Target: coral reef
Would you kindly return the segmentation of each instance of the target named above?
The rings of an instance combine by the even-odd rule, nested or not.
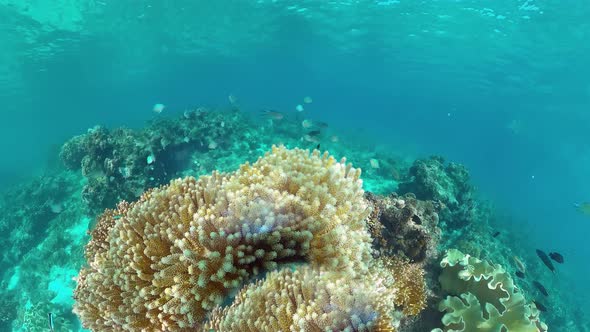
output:
[[[426,159],[422,159],[416,160],[409,170],[411,181],[400,184],[400,192],[411,192],[421,199],[440,200],[450,207],[456,207],[461,204],[470,199],[471,189],[469,186],[469,173],[462,165],[451,162],[447,164],[443,158],[439,156],[433,156]]]
[[[189,166],[192,154],[228,147],[239,139],[244,131],[244,122],[240,113],[234,112],[229,115],[222,112],[213,112],[204,108],[186,110],[181,117],[176,119],[158,119],[142,130],[134,130],[123,128],[111,130],[98,126],[91,129],[85,134],[70,139],[61,147],[60,158],[68,169],[81,171],[88,181],[83,189],[82,196],[91,213],[95,214],[107,208],[112,208],[121,200],[135,200],[147,189],[167,182]]]
[[[368,226],[376,246],[383,254],[400,256],[405,257],[413,262],[421,262],[436,256],[436,248],[440,235],[437,211],[441,208],[436,202],[418,200],[412,193],[401,196],[394,194],[384,197],[368,193],[365,196],[372,206],[372,212],[368,220]]]
[[[385,196],[379,196],[366,192],[365,197],[372,207],[371,213],[367,219],[367,226],[372,237],[375,250],[374,254],[383,258],[395,279],[396,296],[394,301],[398,309],[401,309],[403,316],[400,322],[400,331],[426,331],[438,326],[438,322],[433,322],[431,317],[437,315],[433,308],[435,304],[433,294],[427,286],[435,284],[435,276],[431,272],[438,259],[437,246],[441,236],[438,224],[438,212],[442,207],[439,202],[418,200],[412,193],[400,196],[395,193]]]
[[[35,247],[44,240],[51,222],[56,219],[73,204],[72,195],[77,188],[78,178],[75,176],[63,174],[48,174],[34,178],[30,181],[12,188],[0,198],[0,206],[2,210],[0,217],[0,233],[7,234],[5,248],[0,257],[4,266],[14,266],[18,260],[22,259],[27,251]]]
[[[489,224],[495,218],[492,208],[489,203],[478,198],[470,181],[469,173],[464,166],[454,163],[446,163],[442,157],[431,157],[427,159],[416,160],[409,171],[409,176],[405,182],[400,183],[399,191],[403,193],[412,193],[419,199],[434,201],[437,208],[441,238],[438,242],[439,246],[438,250],[454,248],[468,252],[473,256],[482,258],[488,255],[497,253],[497,240],[491,235],[496,232]],[[494,255],[494,258],[501,258],[502,254]]]
[[[108,205],[115,200],[111,196],[117,196],[118,187],[107,181],[105,187],[114,192],[101,191],[95,197],[98,202],[108,200],[109,204],[99,203],[89,210],[89,205],[80,198],[84,188],[91,181],[105,180],[101,170],[96,171],[90,168],[86,178],[81,172],[66,171],[56,163],[49,165],[55,168],[39,177],[5,190],[0,196],[0,205],[4,211],[0,218],[0,231],[9,234],[2,257],[5,268],[0,274],[2,279],[2,297],[11,291],[18,294],[15,305],[19,313],[30,310],[30,303],[51,303],[57,306],[53,311],[71,312],[71,296],[75,284],[71,279],[84,263],[84,245],[88,241],[87,230],[94,227],[94,214],[99,205]],[[167,121],[180,126],[190,117],[199,113],[207,112],[201,121],[210,125],[236,128],[234,121],[241,122],[236,130],[227,133],[214,150],[195,141],[187,145],[180,143],[183,148],[164,153],[157,161],[170,160],[190,160],[189,164],[166,162],[164,166],[169,176],[203,175],[214,169],[225,171],[234,169],[247,160],[254,160],[274,143],[283,142],[289,146],[301,145],[298,135],[302,132],[300,123],[287,121],[271,123],[267,122],[259,123],[245,115],[223,110],[189,110],[179,118],[158,119],[144,129],[119,129],[107,130],[109,136],[125,132],[139,135]],[[322,146],[349,156],[359,164],[366,162],[367,151],[353,150],[338,143],[322,141]],[[70,147],[72,157],[66,158],[74,161],[69,165],[80,165],[85,154],[75,157],[75,149]],[[112,220],[118,220],[124,207],[112,204]],[[66,316],[74,331],[80,327],[76,316]],[[177,137],[174,142],[184,142],[182,130],[172,130]],[[370,183],[389,183],[386,178],[370,178]],[[137,175],[139,183],[147,183],[151,180],[144,175]],[[22,319],[13,321],[13,326],[23,326]],[[85,135],[81,135],[76,144],[80,148]],[[102,151],[109,144],[100,144],[96,151]],[[56,268],[65,272],[55,275]],[[104,141],[104,134],[95,137]],[[129,188],[133,187],[133,183],[124,184]],[[392,188],[392,182],[384,187]],[[84,195],[88,200],[93,196]],[[386,159],[382,153],[379,158]],[[207,129],[202,133],[207,136]],[[93,236],[99,238],[95,231]],[[104,227],[105,232],[110,228]]]
[[[517,331],[521,332],[528,331],[535,332],[546,331],[547,327],[539,318],[539,312],[535,305],[527,303],[522,293],[514,284],[513,280],[505,270],[499,265],[492,265],[487,262],[465,254],[457,250],[448,250],[440,264],[442,272],[439,278],[442,291],[449,295],[439,303],[439,309],[446,312],[442,319],[443,328],[434,331]]]
[[[49,330],[48,325],[48,314],[51,313],[54,325],[52,332],[68,332],[73,330],[73,324],[67,319],[69,314],[62,310],[55,311],[54,307],[48,303],[39,302],[33,305],[31,305],[23,312],[22,323],[22,327],[24,331],[37,332],[45,332]]]
[[[391,325],[392,318],[386,310],[393,300],[394,294],[392,290],[394,282],[391,276],[380,277],[384,270],[377,269],[367,278],[352,281],[348,274],[335,272],[325,272],[305,266],[300,266],[293,271],[287,268],[269,273],[266,278],[243,288],[237,295],[231,306],[214,310],[205,328],[217,331],[266,331],[270,332],[281,331],[394,331]]]
[[[252,161],[274,143],[296,146],[316,147],[299,139],[305,132],[296,120],[254,122],[240,113],[191,109],[177,119],[158,119],[144,129],[103,129],[74,138],[63,147],[61,158],[68,168],[84,171],[48,173],[6,191],[0,198],[0,231],[9,235],[1,258],[6,268],[1,273],[0,329],[21,328],[46,330],[47,311],[55,313],[56,329],[81,330],[78,318],[72,315],[73,277],[86,260],[89,264],[78,276],[76,309],[85,324],[99,330],[163,330],[193,330],[212,326],[220,330],[276,328],[279,322],[295,329],[316,324],[320,329],[389,331],[472,330],[503,322],[514,331],[517,323],[526,331],[545,330],[534,305],[520,299],[537,297],[549,310],[542,315],[545,323],[572,331],[585,331],[583,309],[573,309],[577,293],[559,292],[566,279],[547,278],[545,268],[525,249],[536,244],[510,246],[506,243],[527,242],[520,223],[508,218],[501,227],[498,213],[476,197],[464,167],[435,158],[416,161],[408,177],[408,159],[396,157],[388,151],[379,152],[343,136],[338,143],[327,140],[329,129],[323,129],[321,147],[366,167],[362,187],[387,196],[366,193],[360,204],[361,190],[330,205],[316,198],[317,190],[329,196],[340,191],[324,187],[335,179],[331,171],[318,173],[305,159],[331,158],[317,152],[285,167],[287,161],[272,155],[262,158],[264,166],[247,164],[231,174],[243,161]],[[475,257],[502,264],[510,274],[516,271],[511,257],[518,255],[527,265],[527,278],[512,280],[512,292],[501,286],[458,292],[459,286],[445,287],[438,279],[440,272],[450,280],[458,279],[449,272],[449,264],[441,269],[436,249],[457,248],[472,255],[466,262],[477,267]],[[339,209],[357,203],[369,209],[358,211],[359,220],[367,216],[353,233],[345,227],[316,227],[313,223],[345,222],[350,217]],[[106,173],[118,168],[127,173],[126,164],[139,165],[137,173],[123,182],[117,174],[107,178]],[[208,125],[221,129],[231,127],[219,140],[208,140]],[[109,207],[97,220],[88,244],[86,232],[96,211]],[[551,294],[545,299],[531,283],[534,278],[544,284]],[[162,188],[148,189],[172,178],[213,174],[194,179],[175,180]],[[198,121],[203,127],[185,142],[187,130]],[[505,320],[528,315],[533,325],[518,319],[511,323]],[[343,303],[355,309],[346,313],[333,303]],[[113,150],[122,149],[126,158],[114,158]],[[492,283],[493,277],[481,277],[480,282]],[[379,161],[379,168],[371,168],[373,158]],[[295,320],[292,312],[306,313]],[[398,180],[401,195],[388,193],[398,189]],[[305,294],[304,302],[294,294]],[[364,238],[355,244],[350,238]]]
[[[311,266],[348,274],[351,278],[365,273],[371,260],[370,238],[364,226],[364,220],[369,211],[363,194],[358,170],[316,150],[311,156],[305,151],[273,147],[273,151],[252,165],[245,164],[236,172],[173,181],[167,186],[147,192],[136,202],[116,213],[110,212],[99,221],[100,234],[87,251],[88,267],[81,270],[75,294],[75,310],[87,328],[136,330],[144,328],[165,329],[187,329],[199,324],[214,307],[221,304],[227,295],[250,277],[264,271],[276,269],[280,262],[307,261]]]
[[[446,163],[442,157],[434,156],[427,159],[422,159],[416,160],[409,170],[409,181],[400,183],[399,188],[399,192],[403,194],[408,193],[413,193],[418,199],[438,201],[442,202],[448,209],[441,211],[441,220],[449,224],[449,228],[457,229],[477,219],[478,207],[478,201],[475,199],[474,190],[470,183],[470,177],[466,168],[460,164],[454,163]]]
[[[16,319],[17,312],[17,308],[16,304],[17,304],[16,298],[14,292],[5,292],[0,299],[0,330],[5,331],[10,330],[12,321]],[[1,288],[6,288],[3,284]]]
[[[121,200],[134,201],[147,189],[166,183],[174,178],[189,175],[197,176],[209,173],[214,170],[231,170],[245,160],[252,160],[275,144],[313,148],[317,146],[317,142],[306,142],[302,138],[309,130],[302,128],[299,118],[276,121],[260,121],[240,112],[234,106],[230,110],[199,107],[186,110],[183,114],[175,118],[165,118],[159,117],[144,128],[138,129],[94,127],[84,134],[72,138],[61,147],[60,158],[67,169],[81,172],[87,181],[82,191],[82,196],[90,214],[96,216],[106,208],[113,208]],[[371,176],[367,187],[384,195],[395,189],[401,166],[399,159],[383,153],[370,155],[379,159],[383,165],[380,169],[372,169],[366,162],[371,158],[362,150],[342,149],[341,145],[326,137],[330,130],[322,126],[321,146],[336,153],[345,154],[358,165],[366,165]],[[356,142],[348,142],[352,147]]]
[[[61,326],[73,326],[77,320],[71,312],[73,283],[71,273],[69,277],[56,275],[53,271],[59,266],[75,272],[83,262],[83,243],[87,241],[86,237],[87,223],[74,230],[71,225],[83,219],[80,207],[79,185],[82,177],[78,175],[64,172],[55,173],[51,172],[34,178],[10,189],[0,197],[0,230],[5,236],[1,242],[3,249],[0,258],[4,268],[0,270],[1,286],[0,297],[4,302],[0,303],[0,313],[3,317],[0,323],[0,330],[4,331],[17,330],[21,327],[27,331],[47,331],[47,311],[35,313],[34,308],[43,303],[50,307],[52,312],[65,314],[56,316],[56,331],[72,331],[69,327],[61,330]],[[68,290],[58,287],[67,284]]]
[[[394,256],[388,257],[387,256],[382,259],[383,265],[386,270],[390,271],[395,281],[391,288],[395,289],[393,301],[397,306],[401,308],[404,315],[411,316],[417,315],[425,309],[427,303],[426,298],[427,292],[424,277],[425,272],[419,264],[413,264],[403,258]]]

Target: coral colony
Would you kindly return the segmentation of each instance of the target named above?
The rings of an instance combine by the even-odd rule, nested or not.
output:
[[[227,112],[201,108],[188,110],[175,120],[159,115],[146,128],[134,130],[97,127],[64,143],[60,155],[65,168],[18,187],[0,201],[5,208],[4,220],[21,220],[7,239],[12,249],[2,254],[11,267],[0,303],[0,327],[22,326],[28,331],[46,331],[51,317],[51,330],[138,331],[476,331],[546,331],[544,305],[530,295],[545,287],[524,277],[525,261],[530,275],[531,259],[498,244],[500,237],[487,225],[491,212],[476,196],[464,167],[435,156],[408,163],[393,155],[365,151],[343,136],[338,140],[329,139],[337,134],[325,125],[302,127],[300,119],[249,117],[233,109]],[[313,129],[319,144],[303,139]],[[551,253],[553,260],[564,261],[558,253]],[[17,209],[25,199],[30,209]],[[336,160],[335,154],[350,157]],[[33,247],[36,255],[26,254]],[[33,229],[47,230],[36,234]]]
[[[243,164],[237,171],[174,180],[167,185],[146,192],[134,203],[121,203],[116,210],[109,210],[100,217],[86,250],[87,265],[79,274],[74,309],[86,327],[95,330],[190,330],[196,327],[224,331],[395,331],[406,317],[420,314],[426,305],[426,288],[422,263],[434,250],[436,219],[433,205],[412,198],[365,199],[359,170],[325,153],[276,147],[253,164]],[[538,310],[518,293],[510,276],[503,269],[450,249],[441,262],[443,271],[439,278],[442,290],[449,294],[439,305],[440,310],[448,311],[443,317],[440,331],[461,330],[470,331],[484,323],[497,330],[504,326],[513,331],[545,331],[546,327],[538,318]],[[231,303],[222,307],[231,293],[237,292]],[[373,250],[372,241],[380,242],[380,250]]]

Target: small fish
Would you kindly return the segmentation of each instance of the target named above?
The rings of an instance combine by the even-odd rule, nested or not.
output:
[[[522,272],[517,270],[515,273],[516,276],[522,279],[526,278],[525,277],[525,274]]]
[[[158,103],[154,105],[152,110],[154,110],[152,111],[159,114],[165,109],[165,105],[161,104],[162,103]]]
[[[305,98],[304,96],[303,102],[307,104],[309,104],[313,102],[312,98],[308,96],[306,96]]]
[[[262,115],[267,117],[273,120],[281,120],[284,118],[284,114],[280,112],[273,110],[265,110],[261,111]]]
[[[519,257],[517,256],[513,256],[513,259],[518,270],[525,274],[526,271],[526,267]]]
[[[330,136],[330,141],[334,143],[337,143],[339,141],[339,137],[335,135],[331,135],[333,136]]]
[[[296,111],[298,112],[302,112],[304,111],[304,107],[303,106],[299,104],[299,105],[296,106]]]
[[[575,202],[574,207],[576,207],[577,211],[587,216],[590,216],[590,202],[584,202],[582,203],[576,203]]]
[[[322,133],[318,130],[314,130],[309,132],[308,131],[308,135],[313,136],[311,137],[316,137],[320,135]]]
[[[401,173],[396,169],[392,169],[391,171],[391,175],[393,179],[397,182],[401,181],[402,177]]]
[[[54,324],[53,315],[50,311],[48,314],[48,318],[49,330],[52,332],[54,331]]]
[[[556,252],[551,252],[547,255],[556,262],[560,264],[562,264],[564,263],[564,259],[562,255]]]
[[[328,124],[324,122],[316,122],[315,125],[319,128],[327,128],[328,126]]]
[[[316,147],[317,150],[320,150],[320,145],[322,145],[318,143]]]
[[[380,164],[378,160],[376,159],[370,159],[369,162],[370,162],[370,166],[374,169],[378,169],[380,168]]]
[[[501,234],[499,233],[501,232],[497,231],[495,232],[494,232],[492,236],[495,238],[496,237]]]
[[[533,280],[533,284],[544,296],[548,296],[548,293],[545,287],[539,282],[535,280],[534,282]]]
[[[555,268],[550,259],[545,252],[542,251],[538,249],[536,249],[536,252],[538,256],[543,262],[553,273],[555,272]]]
[[[57,214],[61,213],[63,210],[63,205],[60,203],[56,203],[50,202],[49,206],[52,213]]]
[[[308,141],[306,142],[316,143],[320,143],[320,139],[316,136],[307,135],[307,134],[303,136],[303,140]]]
[[[231,93],[228,97],[229,102],[233,105],[235,105],[237,102],[238,101],[236,96],[232,94]]]
[[[542,304],[536,300],[531,301],[533,302],[538,310],[542,312],[546,312],[547,310],[547,308]]]
[[[302,124],[302,127],[307,129],[313,126],[313,122],[310,120],[306,120],[308,119],[304,120],[303,120],[301,124]]]

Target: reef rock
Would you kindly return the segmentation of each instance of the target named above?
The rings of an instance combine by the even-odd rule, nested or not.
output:
[[[474,194],[475,190],[471,184],[468,170],[462,165],[453,162],[447,163],[442,157],[434,156],[429,158],[416,160],[409,170],[409,180],[405,182],[400,183],[398,191],[403,194],[408,193],[413,193],[418,199],[439,201],[442,202],[447,209],[441,210],[441,221],[445,222],[450,229],[458,229],[467,224],[479,218],[480,214],[480,209],[479,204]]]
[[[134,201],[147,189],[158,186],[179,175],[179,173],[191,167],[190,161],[195,152],[207,152],[212,142],[221,147],[226,147],[241,138],[244,122],[239,113],[220,112],[199,108],[185,111],[183,115],[175,119],[156,119],[146,128],[139,130],[120,128],[110,130],[101,126],[94,127],[85,134],[74,137],[63,145],[60,152],[60,157],[66,167],[71,170],[81,170],[83,176],[88,180],[83,190],[82,197],[91,213],[96,214],[106,208],[113,208],[118,201],[123,200]]]
[[[388,255],[403,256],[414,262],[421,262],[436,256],[436,246],[440,237],[440,230],[437,226],[438,222],[438,211],[441,207],[439,203],[432,201],[424,201],[417,199],[412,193],[401,196],[394,194],[384,197],[368,193],[364,196],[371,203],[373,210],[368,222],[369,228],[375,241],[375,245],[382,254]]]

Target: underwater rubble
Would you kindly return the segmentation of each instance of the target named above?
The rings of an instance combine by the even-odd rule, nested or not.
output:
[[[315,327],[364,331],[472,331],[471,326],[484,323],[494,330],[504,323],[508,331],[542,331],[568,325],[568,331],[585,331],[575,324],[577,314],[562,311],[558,301],[571,301],[571,297],[549,297],[547,312],[540,312],[533,281],[516,277],[518,269],[511,257],[520,256],[527,266],[526,274],[542,276],[542,268],[530,256],[510,248],[504,232],[499,236],[493,228],[494,210],[477,196],[466,168],[438,157],[419,159],[409,165],[395,156],[347,148],[345,136],[337,142],[321,142],[331,153],[312,149],[301,138],[304,133],[296,122],[261,121],[236,111],[195,108],[173,118],[159,118],[140,129],[96,127],[65,142],[59,155],[65,167],[17,186],[0,196],[0,231],[11,235],[4,240],[2,259],[5,266],[1,276],[0,329],[45,331],[49,311],[55,318],[55,331],[78,331],[84,326],[96,331],[145,329],[181,331],[195,325],[221,331],[268,330]],[[497,292],[484,292],[479,278],[500,284]],[[269,311],[260,311],[271,298],[281,303]],[[301,301],[302,294],[318,294],[308,301]],[[125,277],[111,266],[124,266]],[[293,290],[293,297],[284,297],[285,288]],[[558,287],[539,277],[551,290]],[[348,156],[340,162],[333,155]],[[481,316],[484,321],[471,320]]]

